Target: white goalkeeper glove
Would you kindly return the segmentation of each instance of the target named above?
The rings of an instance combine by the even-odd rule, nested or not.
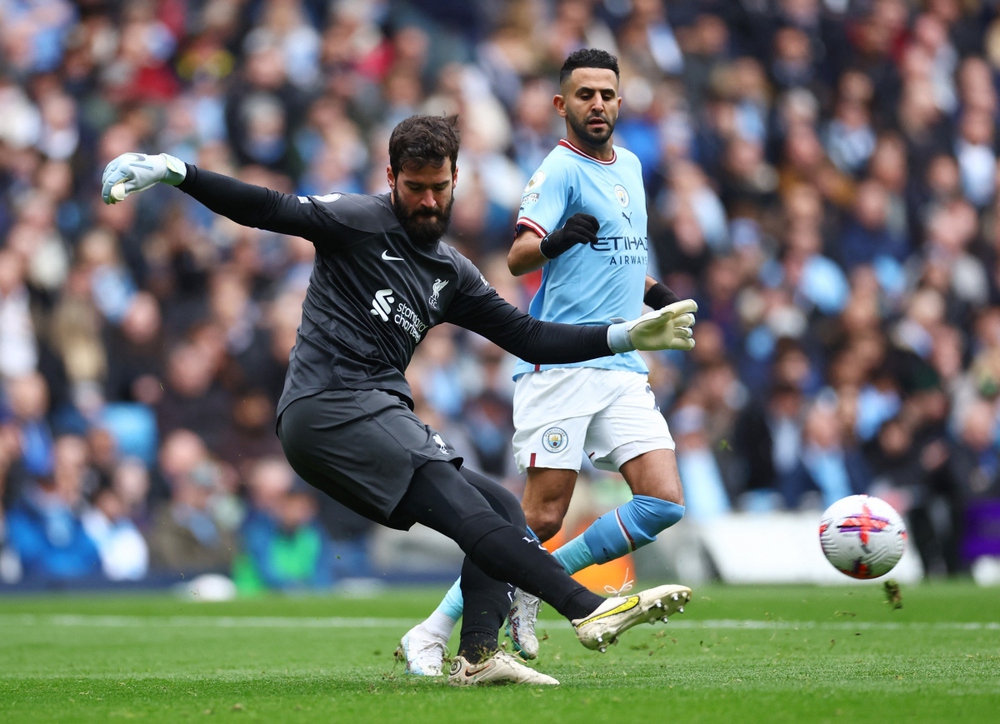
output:
[[[635,350],[651,351],[669,349],[688,351],[692,349],[695,344],[691,327],[695,322],[694,314],[698,307],[693,299],[679,301],[647,314],[635,320],[615,323],[608,328],[608,345],[613,352],[620,353]]]
[[[167,154],[148,155],[139,153],[127,153],[119,156],[108,164],[102,176],[102,198],[106,204],[113,204],[123,200],[129,194],[145,190],[160,182],[175,186],[181,183],[186,176],[186,166],[181,160]]]

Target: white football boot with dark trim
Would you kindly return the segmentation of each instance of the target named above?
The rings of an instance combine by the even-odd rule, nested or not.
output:
[[[539,644],[535,631],[535,627],[539,610],[541,603],[540,599],[517,588],[514,593],[513,599],[508,614],[506,633],[511,640],[515,651],[524,659],[536,659],[539,651]]]
[[[640,623],[653,623],[658,620],[667,622],[668,616],[677,613],[683,613],[684,606],[691,598],[690,588],[679,585],[664,585],[628,596],[608,598],[592,613],[586,617],[572,621],[577,637],[585,647],[605,652],[608,646],[616,642],[619,635],[628,629]]]
[[[560,685],[558,680],[528,667],[520,662],[515,656],[507,652],[499,651],[489,658],[477,664],[472,664],[459,654],[453,658],[448,679],[449,685],[458,686],[507,684],[552,685]]]
[[[447,653],[446,648],[447,642],[425,630],[422,626],[418,625],[406,633],[402,638],[399,645],[394,654],[396,659],[404,662],[406,666],[405,673],[420,676],[442,676],[442,664]]]

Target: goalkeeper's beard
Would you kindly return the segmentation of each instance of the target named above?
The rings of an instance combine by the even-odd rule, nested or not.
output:
[[[438,209],[418,208],[412,211],[406,207],[400,199],[397,190],[393,189],[391,194],[394,213],[405,231],[413,243],[419,246],[430,246],[441,238],[446,232],[449,226],[454,198],[453,192],[446,205]]]

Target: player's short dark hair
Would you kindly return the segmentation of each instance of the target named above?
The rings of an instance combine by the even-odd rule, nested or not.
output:
[[[616,79],[620,80],[619,66],[617,57],[603,50],[591,48],[578,50],[569,55],[561,68],[559,78],[560,86],[577,68],[596,68],[612,70],[616,74]]]
[[[408,166],[419,169],[427,165],[439,167],[446,159],[450,159],[452,170],[455,170],[460,143],[459,132],[457,128],[458,115],[445,116],[415,115],[402,121],[394,128],[389,141],[389,159],[393,176],[397,176],[400,170]]]

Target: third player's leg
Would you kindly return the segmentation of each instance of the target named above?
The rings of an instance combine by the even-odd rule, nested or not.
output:
[[[674,503],[678,505],[684,505],[684,495],[674,451],[667,449],[656,449],[642,454],[622,464],[620,470],[634,495],[642,495]]]
[[[616,398],[592,419],[585,444],[595,468],[620,471],[632,490],[633,499],[599,518],[582,535],[594,562],[603,563],[652,543],[662,531],[678,522],[684,514],[684,497],[678,470],[672,437],[644,375],[622,372],[608,372],[608,383],[615,382]],[[579,562],[586,563],[588,559],[584,555]]]
[[[574,490],[578,475],[577,470],[549,468],[529,468],[521,503],[528,527],[543,542],[549,540],[559,532],[568,509]]]

